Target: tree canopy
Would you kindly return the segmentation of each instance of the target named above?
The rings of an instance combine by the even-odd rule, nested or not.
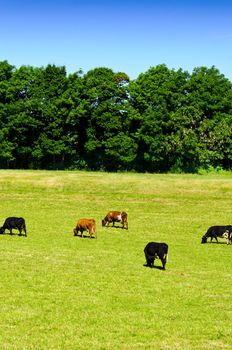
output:
[[[187,71],[170,69],[163,64],[152,67],[131,81],[125,72],[115,72],[109,68],[101,67],[93,69],[84,74],[81,70],[68,75],[64,66],[59,67],[50,64],[45,67],[22,66],[18,69],[6,61],[1,61],[0,66],[0,168],[64,169],[80,169],[116,171],[163,172],[173,171],[196,172],[200,169],[216,168],[231,169],[232,157],[232,84],[216,67],[196,67],[191,74]]]

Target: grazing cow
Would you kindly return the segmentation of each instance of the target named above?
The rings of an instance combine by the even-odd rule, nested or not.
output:
[[[8,217],[5,221],[3,225],[0,229],[0,234],[4,234],[6,229],[10,231],[10,235],[12,235],[12,229],[16,229],[19,231],[19,235],[22,235],[22,231],[24,231],[24,235],[27,236],[26,229],[25,221],[24,218],[20,217]]]
[[[168,249],[168,245],[165,243],[149,242],[144,249],[144,252],[147,264],[146,266],[150,267],[154,267],[154,261],[157,257],[158,258],[161,260],[163,268],[163,270],[165,270],[166,260],[167,262]]]
[[[82,238],[83,236],[83,232],[86,231],[89,233],[90,237],[91,238],[94,233],[95,237],[96,238],[97,238],[96,227],[96,223],[95,219],[79,219],[77,222],[76,226],[73,230],[74,234],[74,236],[78,236],[78,232],[80,231],[81,235]]]
[[[213,226],[209,227],[206,233],[202,237],[201,243],[206,243],[208,238],[210,237],[211,239],[211,243],[214,237],[218,243],[218,241],[217,237],[227,238],[227,244],[232,243],[232,227],[231,225],[227,225],[225,226]]]
[[[108,212],[104,219],[102,221],[102,226],[109,226],[110,223],[114,224],[113,225],[114,227],[115,222],[119,222],[122,224],[122,228],[128,229],[127,213],[125,212],[115,211],[112,211]]]

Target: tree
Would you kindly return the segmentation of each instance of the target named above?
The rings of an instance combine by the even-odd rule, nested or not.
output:
[[[69,101],[64,99],[64,95],[66,91],[68,84],[65,67],[57,67],[54,65],[49,65],[45,68],[42,68],[37,71],[36,77],[33,81],[31,89],[30,104],[31,109],[30,112],[36,118],[38,123],[37,136],[34,140],[34,143],[32,153],[33,161],[37,163],[38,166],[53,168],[63,168],[65,160],[66,154],[70,152],[68,145],[66,130],[66,123],[68,112]]]
[[[85,139],[82,138],[84,149],[84,157],[90,169],[101,169],[111,171],[121,169],[129,169],[136,155],[136,144],[129,134],[129,128],[127,116],[129,107],[128,102],[128,94],[127,87],[129,80],[128,76],[124,73],[114,73],[111,69],[105,68],[98,68],[88,72],[83,78],[83,91],[82,102],[79,107],[81,118],[81,122],[84,127],[85,133]]]
[[[173,132],[172,128],[173,126],[170,122],[171,113],[174,113],[185,104],[186,92],[186,83],[189,78],[189,74],[180,70],[176,71],[170,70],[164,65],[160,65],[150,68],[146,73],[141,74],[135,81],[130,84],[130,93],[132,106],[140,114],[140,120],[137,131],[138,147],[137,170],[144,171],[168,171],[171,165],[170,160],[170,146],[168,140],[169,135]]]
[[[200,168],[217,167],[231,169],[232,153],[232,84],[215,68],[198,67],[194,69],[192,75],[182,70],[170,70],[164,65],[152,67],[133,81],[129,81],[127,74],[123,72],[114,73],[112,69],[102,67],[91,70],[84,75],[81,70],[67,76],[65,67],[50,66],[37,68],[23,65],[18,69],[3,60],[0,64],[0,166],[16,168],[80,168],[112,171],[130,170],[156,172],[175,171],[196,172]]]
[[[232,133],[231,127],[232,123],[232,86],[230,81],[214,67],[209,68],[203,67],[195,68],[188,82],[188,86],[187,105],[196,107],[201,113],[201,119],[200,119],[198,132],[199,136],[199,147],[201,151],[199,158],[199,167],[206,168],[210,166],[216,167],[218,166],[227,168],[231,168],[231,158],[229,150],[231,149],[229,139],[231,139]]]

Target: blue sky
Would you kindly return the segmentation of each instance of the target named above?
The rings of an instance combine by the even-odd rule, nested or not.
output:
[[[164,63],[171,69],[177,69],[181,68],[191,73],[194,67],[204,66],[208,67],[215,66],[223,74],[232,81],[232,2],[228,0],[215,1],[147,0],[139,1],[123,0],[42,0],[38,1],[28,0],[0,0],[0,61],[6,60],[11,64],[16,66],[27,65],[38,67],[54,64],[58,66],[65,66],[68,74],[82,69],[84,73],[96,67],[110,67],[116,72],[121,71],[127,73],[132,80],[153,66]]]

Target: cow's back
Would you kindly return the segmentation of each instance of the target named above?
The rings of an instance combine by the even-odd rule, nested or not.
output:
[[[7,217],[5,221],[3,226],[7,228],[11,227],[12,228],[17,228],[21,226],[25,225],[25,220],[21,217]]]
[[[158,256],[160,257],[167,256],[168,252],[168,245],[166,243],[150,242],[149,242],[144,249],[145,256],[146,255],[152,257]]]
[[[121,216],[121,212],[119,211],[111,211],[109,212],[108,212],[106,216],[108,219],[115,220],[119,220]]]
[[[209,236],[214,235],[216,235],[220,237],[221,236],[227,231],[230,233],[231,231],[232,233],[232,225],[221,225],[223,226],[215,225],[217,226],[212,226],[208,228],[207,233]]]

